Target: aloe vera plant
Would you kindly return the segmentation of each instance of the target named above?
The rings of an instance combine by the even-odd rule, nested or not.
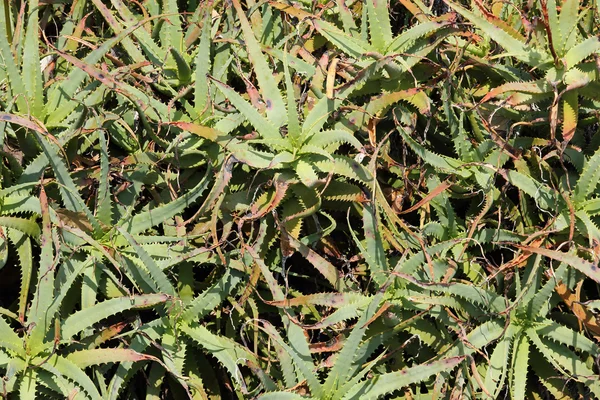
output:
[[[591,25],[585,23],[584,15],[588,12],[580,1],[569,1],[563,3],[559,10],[557,2],[539,1],[535,5],[540,15],[542,28],[534,29],[530,20],[520,18],[514,11],[504,11],[497,8],[490,13],[482,2],[477,3],[481,16],[457,4],[449,3],[456,11],[484,32],[491,39],[502,45],[508,54],[530,67],[540,71],[528,76],[528,81],[517,79],[498,86],[489,91],[480,101],[485,102],[500,96],[510,94],[502,102],[513,107],[525,104],[537,104],[548,109],[546,120],[550,127],[550,136],[553,141],[556,136],[556,128],[561,122],[563,142],[565,146],[576,134],[580,110],[579,96],[595,99],[597,80],[595,62],[590,59],[599,53],[600,45]],[[498,14],[504,12],[504,17]]]
[[[226,398],[403,399],[598,398],[598,282],[598,166],[600,159],[597,112],[598,4],[581,0],[504,3],[406,0],[264,1],[248,0],[92,2],[0,2],[0,339],[0,394],[6,398],[211,399]]]

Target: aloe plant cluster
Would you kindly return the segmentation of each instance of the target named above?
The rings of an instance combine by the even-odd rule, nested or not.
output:
[[[218,399],[222,398],[311,399],[584,399],[600,398],[600,291],[600,187],[600,35],[598,3],[590,0],[474,1],[372,0],[313,0],[99,1],[52,2],[0,1],[0,394],[6,399]]]

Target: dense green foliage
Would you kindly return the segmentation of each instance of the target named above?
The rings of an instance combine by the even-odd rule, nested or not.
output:
[[[0,392],[5,398],[178,399],[258,398],[271,399],[493,399],[600,398],[599,300],[600,214],[600,42],[598,2],[585,0],[482,1],[351,0],[63,1],[0,1],[0,374]]]

